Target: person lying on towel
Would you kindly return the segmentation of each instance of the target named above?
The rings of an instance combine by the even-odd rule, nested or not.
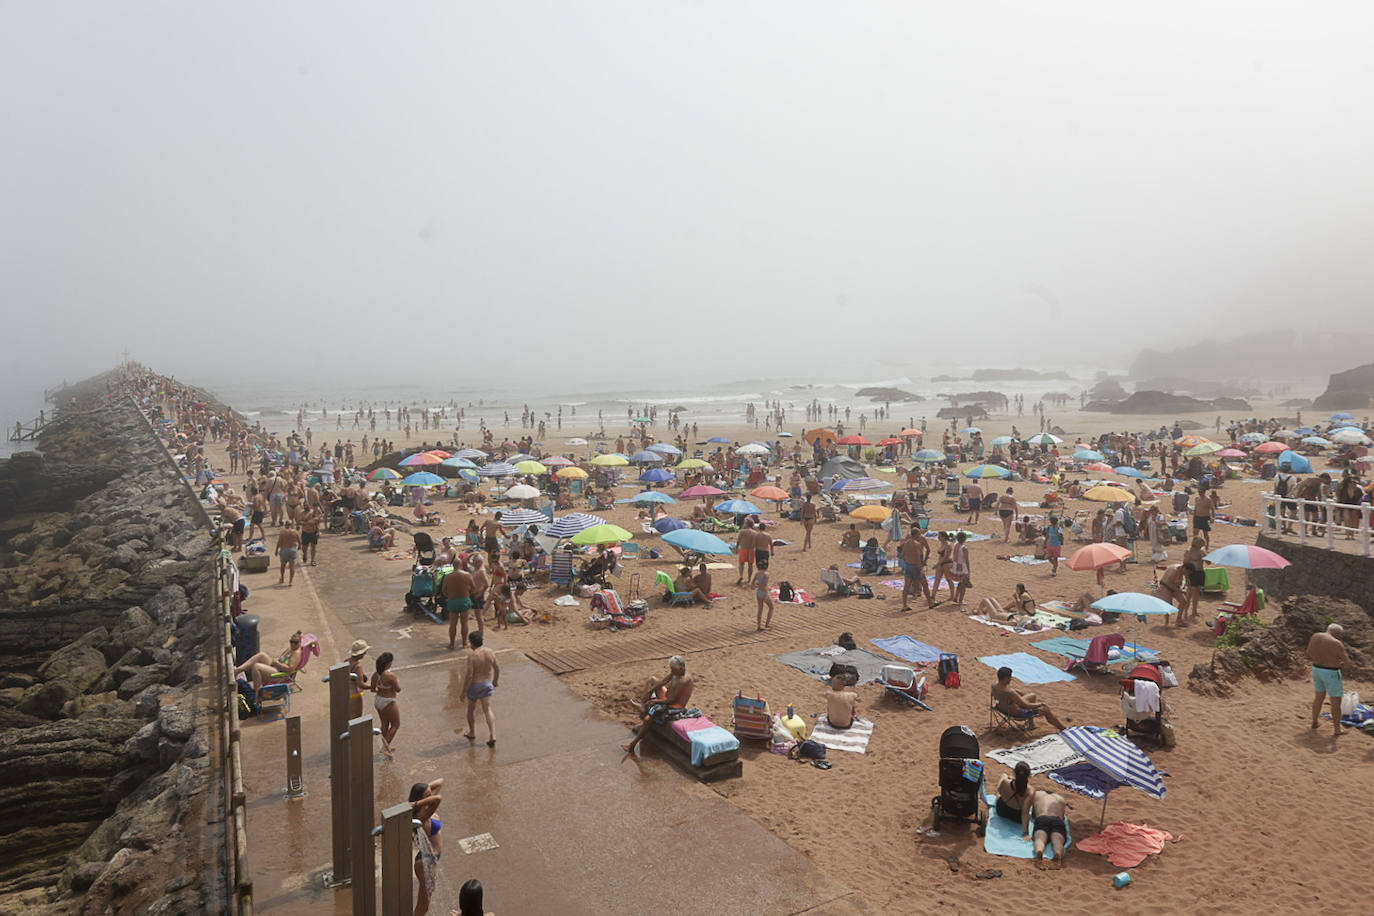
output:
[[[828,721],[831,727],[840,730],[845,730],[852,726],[857,711],[858,695],[850,689],[846,678],[836,676],[829,679],[829,690],[826,696]]]
[[[1063,868],[1064,843],[1067,836],[1066,807],[1064,798],[1056,793],[1037,789],[1031,796],[1030,803],[1023,808],[1022,821],[1024,835],[1033,839],[1036,868]],[[1052,846],[1055,857],[1053,866],[1045,861],[1044,853],[1047,842]]]
[[[665,678],[650,683],[646,693],[640,702],[645,714],[631,742],[621,747],[626,753],[622,761],[629,758],[647,733],[651,723],[665,725],[677,719],[697,717],[701,715],[700,709],[686,707],[692,696],[694,685],[692,677],[687,673],[685,659],[679,654],[669,659],[669,673]]]

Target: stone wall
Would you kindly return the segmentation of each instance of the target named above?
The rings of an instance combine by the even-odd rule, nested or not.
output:
[[[1349,600],[1374,616],[1374,557],[1365,557],[1327,549],[1314,543],[1304,546],[1292,540],[1278,538],[1266,533],[1260,533],[1256,545],[1277,553],[1290,561],[1293,565],[1282,570],[1255,570],[1250,573],[1256,585],[1264,589],[1269,600],[1279,600],[1300,595],[1320,595]]]

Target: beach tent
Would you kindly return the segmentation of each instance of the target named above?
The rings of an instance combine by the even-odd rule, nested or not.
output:
[[[1291,473],[1311,473],[1313,469],[1309,459],[1293,451],[1285,451],[1278,457],[1278,465],[1280,469]]]
[[[855,479],[867,476],[866,471],[862,464],[849,458],[841,456],[826,461],[820,472],[820,480],[829,480],[835,476],[845,479]]]

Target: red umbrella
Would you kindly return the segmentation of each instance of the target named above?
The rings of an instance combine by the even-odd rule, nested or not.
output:
[[[1084,465],[1084,470],[1098,472],[1114,472],[1115,468],[1100,462],[1096,462]]]
[[[902,440],[894,437],[888,437],[877,442],[877,445],[882,446],[893,446],[902,444]]]
[[[718,495],[722,495],[724,491],[708,485],[696,485],[682,491],[679,495],[680,498],[708,497]]]
[[[837,440],[837,444],[846,445],[871,445],[872,443],[863,436],[855,434],[851,434]]]
[[[903,438],[919,437],[923,435],[921,430],[912,428],[908,428],[901,431],[899,435]]]

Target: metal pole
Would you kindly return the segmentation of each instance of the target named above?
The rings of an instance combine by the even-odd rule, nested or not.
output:
[[[349,700],[352,676],[346,663],[332,665],[325,680],[330,686],[330,752],[332,872],[325,875],[326,886],[338,887],[348,883],[351,878],[351,865],[349,854],[348,820],[349,814],[349,763],[348,750],[343,738],[348,729],[350,705]]]
[[[410,916],[413,912],[413,865],[414,861],[411,836],[414,824],[419,823],[412,820],[412,806],[406,802],[391,807],[383,811],[382,878],[382,916]]]
[[[348,795],[349,801],[348,835],[350,847],[352,902],[352,916],[376,916],[376,894],[375,849],[371,834],[375,819],[373,719],[370,715],[349,720],[347,734],[349,765]]]
[[[291,716],[286,719],[285,730],[287,773],[287,784],[283,794],[291,800],[305,797],[305,788],[302,769],[301,742],[301,722],[299,716]]]

